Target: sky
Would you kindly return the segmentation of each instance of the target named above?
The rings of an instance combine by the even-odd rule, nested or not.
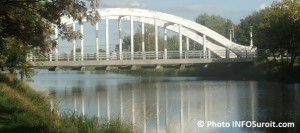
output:
[[[275,0],[101,0],[100,8],[109,8],[126,7],[130,7],[146,9],[158,11],[171,14],[182,17],[187,19],[194,20],[199,15],[205,13],[212,15],[218,15],[231,20],[236,24],[240,22],[240,20],[251,14],[255,11],[262,9],[271,4]]]

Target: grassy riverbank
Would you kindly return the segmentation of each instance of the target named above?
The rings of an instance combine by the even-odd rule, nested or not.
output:
[[[123,123],[118,119],[113,120],[104,123],[100,123],[98,118],[94,117],[90,118],[83,116],[77,115],[74,113],[65,113],[60,116],[57,112],[50,109],[49,98],[44,94],[37,92],[31,88],[25,83],[18,80],[13,76],[11,76],[0,74],[0,132],[9,132],[16,133],[20,132],[24,133],[45,132],[68,133],[107,133],[107,132],[122,133],[120,132],[130,133],[138,130],[132,125]]]

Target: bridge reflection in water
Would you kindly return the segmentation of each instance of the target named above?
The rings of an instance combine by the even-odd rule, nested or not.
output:
[[[299,98],[295,97],[299,92],[296,87],[289,86],[289,87],[279,84],[237,81],[200,81],[194,78],[165,78],[161,77],[151,78],[143,78],[118,75],[104,75],[103,80],[86,80],[82,82],[75,83],[75,86],[65,85],[65,89],[54,89],[55,94],[55,98],[61,101],[61,111],[74,110],[79,114],[85,114],[91,116],[95,115],[103,119],[102,120],[118,117],[124,121],[130,123],[134,123],[138,128],[144,132],[239,132],[255,132],[274,131],[276,129],[257,128],[201,128],[197,126],[197,121],[233,122],[231,121],[250,121],[267,122],[272,121],[295,122],[299,122],[299,117],[295,117],[300,108],[294,105],[299,104]],[[298,130],[294,127],[291,131]],[[278,130],[285,130],[276,128]]]

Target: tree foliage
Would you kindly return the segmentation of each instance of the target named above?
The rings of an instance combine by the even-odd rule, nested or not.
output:
[[[18,64],[23,63],[26,58],[27,54],[31,52],[34,49],[39,49],[41,53],[46,53],[50,52],[53,48],[57,47],[57,38],[53,37],[54,32],[53,28],[56,27],[59,29],[59,38],[70,40],[82,37],[80,33],[72,31],[72,28],[63,23],[61,17],[63,16],[71,18],[78,21],[82,23],[83,18],[87,18],[88,21],[94,23],[100,18],[99,14],[95,9],[88,13],[87,10],[86,3],[90,3],[90,4],[94,9],[98,8],[99,0],[86,0],[86,2],[83,1],[75,0],[8,0],[1,0],[0,5],[0,66],[3,67],[15,68]],[[21,56],[15,59],[15,63],[11,63],[10,57],[15,57],[16,55],[11,54],[17,54]],[[21,51],[15,47],[23,47],[22,51]]]
[[[284,73],[288,75],[294,75],[295,62],[299,59],[300,53],[300,0],[293,0],[295,1],[288,0],[284,0],[280,2],[273,2],[271,6],[263,10],[258,11],[249,16],[242,20],[239,26],[240,30],[238,36],[239,42],[244,43],[249,41],[249,30],[249,26],[253,26],[253,39],[254,43],[259,49],[267,51],[271,54],[266,56],[273,56],[273,62],[277,68],[280,73]]]
[[[300,0],[289,1],[291,0],[284,0],[281,2],[274,2],[271,7],[267,9],[268,11],[266,12],[265,19],[260,23],[259,28],[264,35],[265,36],[259,36],[258,40],[258,44],[263,48],[269,48],[274,58],[280,55],[280,63],[278,64],[277,60],[273,59],[279,68],[280,71],[292,74],[294,68],[294,64],[296,60],[300,55]],[[289,59],[284,59],[283,55],[288,55]]]
[[[234,25],[232,21],[228,19],[224,18],[220,16],[204,14],[202,14],[197,17],[195,21],[200,24],[207,27],[224,36],[225,37],[229,38],[230,36],[230,30],[234,28]]]

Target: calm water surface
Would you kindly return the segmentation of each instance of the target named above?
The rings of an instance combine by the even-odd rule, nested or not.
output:
[[[262,132],[299,132],[300,104],[300,84],[286,84],[266,82],[238,81],[207,81],[196,78],[186,77],[141,77],[116,74],[101,74],[94,72],[83,72],[69,71],[49,72],[46,70],[38,70],[38,74],[33,77],[34,81],[32,84],[36,89],[47,93],[51,92],[55,96],[50,100],[54,103],[55,100],[60,101],[60,111],[75,111],[79,114],[83,114],[91,116],[98,116],[103,120],[118,117],[127,122],[132,122],[143,132],[156,133],[154,132],[166,133],[178,133],[182,132],[191,133],[201,132],[206,133],[219,133]],[[242,122],[240,121],[275,122],[293,122],[296,128],[262,128],[234,127],[233,122]],[[201,128],[201,121],[210,122],[215,125],[205,125]],[[221,124],[229,124],[229,127],[217,127]]]

